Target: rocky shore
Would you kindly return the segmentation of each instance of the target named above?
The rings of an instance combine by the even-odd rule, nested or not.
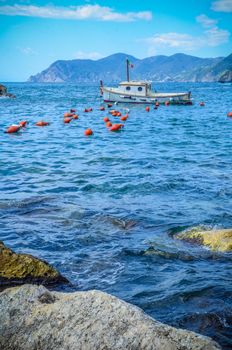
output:
[[[127,350],[217,350],[221,349],[219,345],[209,338],[189,331],[174,328],[156,321],[148,316],[140,309],[105,293],[96,290],[84,292],[67,293],[51,292],[42,286],[24,285],[24,286],[7,289],[0,294],[0,349],[9,350],[45,350]]]
[[[12,94],[7,92],[7,89],[4,85],[0,84],[0,97],[5,97],[16,98],[16,96]]]
[[[67,279],[46,262],[27,254],[17,254],[0,242],[0,286],[4,289],[0,294],[0,349],[9,350],[89,350],[127,350],[217,350],[222,348],[210,338],[185,330],[175,328],[159,322],[146,315],[142,310],[111,295],[96,290],[70,293],[52,292],[46,289],[44,285],[52,285],[59,283],[68,283]],[[202,244],[214,250],[225,251],[231,250],[232,230],[202,231],[198,228],[179,233],[174,237],[192,243]],[[6,289],[6,287],[18,285],[19,283],[24,285]],[[23,284],[28,282],[34,284]],[[35,285],[39,283],[43,285]]]

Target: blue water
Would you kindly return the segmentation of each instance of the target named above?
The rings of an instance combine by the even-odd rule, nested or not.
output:
[[[192,90],[195,104],[191,106],[162,106],[147,113],[144,106],[133,106],[123,132],[109,133],[102,119],[109,114],[98,110],[101,102],[98,86],[50,84],[7,84],[9,91],[17,95],[17,99],[0,98],[0,185],[0,239],[17,252],[26,252],[47,260],[72,282],[72,286],[62,287],[67,290],[99,289],[113,294],[144,309],[147,313],[159,320],[175,326],[186,328],[211,336],[229,350],[232,346],[232,272],[231,267],[232,253],[213,253],[206,249],[174,240],[173,234],[187,228],[198,226],[205,228],[232,228],[232,120],[225,115],[232,110],[232,86],[216,84],[157,84],[156,89],[161,91],[176,90]],[[28,127],[17,136],[3,133],[7,126],[25,119],[29,121]],[[64,126],[63,113],[71,108],[76,108],[80,118]],[[48,127],[40,128],[33,125],[41,118],[52,123]],[[94,136],[87,138],[83,134],[87,126],[94,130]],[[93,113],[82,113],[85,107],[93,107]],[[205,101],[205,107],[198,106],[201,100]]]

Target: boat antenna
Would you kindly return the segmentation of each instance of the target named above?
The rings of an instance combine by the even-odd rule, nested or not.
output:
[[[127,57],[126,62],[126,67],[127,79],[128,83],[130,81],[129,72],[129,61]]]

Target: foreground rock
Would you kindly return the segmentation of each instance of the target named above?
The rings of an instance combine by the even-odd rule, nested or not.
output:
[[[197,229],[191,229],[193,230],[189,230],[176,234],[175,238],[183,240],[192,243],[200,244],[208,247],[215,251],[219,251],[224,252],[232,251],[232,229],[227,229],[215,230],[205,231]]]
[[[15,349],[20,350],[93,350],[131,350],[182,350],[217,350],[221,347],[209,338],[198,335],[192,332],[174,328],[158,322],[145,315],[142,310],[105,293],[98,291],[79,292],[68,294],[56,292],[50,292],[43,286],[25,285],[21,287],[8,289],[0,294],[0,349],[9,350]]]
[[[16,98],[16,96],[12,94],[7,92],[7,88],[3,85],[0,84],[0,97],[4,97],[3,96],[12,98]]]
[[[39,259],[27,254],[17,254],[7,247],[0,240],[0,286],[3,287],[26,283],[38,283],[47,285],[51,284],[64,283],[68,282],[60,273],[47,263]]]

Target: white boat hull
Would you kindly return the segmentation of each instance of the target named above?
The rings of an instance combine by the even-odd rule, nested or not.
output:
[[[157,102],[161,104],[163,104],[167,102],[167,100],[171,104],[192,104],[191,99],[191,94],[190,92],[180,93],[154,93],[153,92],[151,96],[140,96],[125,94],[115,91],[112,89],[103,88],[103,100],[106,102],[129,103],[150,104],[154,104]]]

